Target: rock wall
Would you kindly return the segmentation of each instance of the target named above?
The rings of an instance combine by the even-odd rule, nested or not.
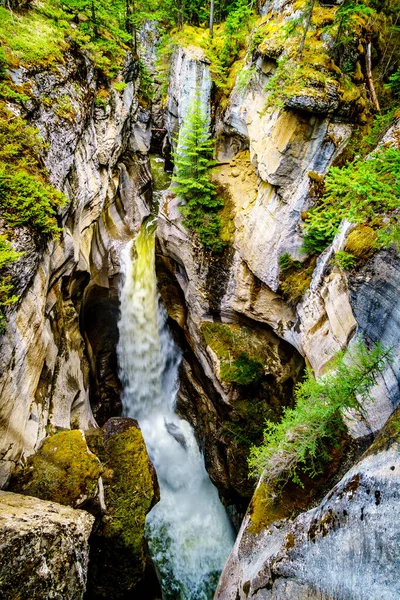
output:
[[[278,418],[283,406],[290,404],[292,387],[287,397],[271,394],[263,396],[253,382],[237,381],[232,371],[241,352],[247,362],[260,359],[265,373],[274,376],[272,388],[277,390],[276,368],[281,372],[286,355],[291,357],[287,364],[293,384],[301,375],[303,361],[321,376],[334,356],[362,334],[367,344],[380,341],[385,348],[394,347],[396,357],[372,390],[373,402],[364,408],[368,417],[365,424],[348,415],[347,424],[350,435],[358,440],[381,430],[400,401],[398,353],[399,341],[397,308],[399,259],[395,251],[381,251],[363,259],[362,268],[350,275],[330,263],[336,252],[344,248],[355,225],[344,222],[334,241],[315,262],[301,252],[304,214],[313,201],[313,183],[341,156],[353,131],[348,108],[328,96],[317,104],[299,93],[286,101],[285,109],[265,110],[268,93],[264,90],[277,64],[266,55],[248,53],[244,62],[253,74],[246,87],[236,85],[222,106],[213,106],[211,93],[206,98],[217,143],[217,165],[211,175],[225,201],[221,231],[228,248],[219,256],[206,255],[182,224],[179,203],[171,188],[165,195],[160,207],[158,230],[159,249],[158,266],[161,292],[184,352],[178,408],[193,424],[204,449],[207,468],[230,510],[234,523],[239,523],[253,488],[247,479],[246,458],[250,444],[260,442],[264,418]],[[395,458],[394,445],[389,452],[364,458],[349,472],[314,513],[302,512],[311,505],[305,502],[294,525],[277,513],[275,525],[263,527],[258,537],[249,532],[249,516],[245,518],[234,550],[223,573],[216,598],[315,598],[366,598],[369,590],[357,592],[362,583],[351,572],[375,571],[374,554],[367,549],[365,558],[353,557],[354,547],[364,548],[371,543],[366,527],[350,544],[369,485],[387,490],[387,512],[375,516],[373,504],[367,508],[373,536],[392,518],[397,492],[393,491],[390,466]],[[360,489],[359,505],[349,517],[339,515],[332,528],[331,540],[314,551],[307,536],[312,519],[327,520],[352,477],[366,478]],[[172,61],[169,90],[176,106],[188,96],[183,84],[191,61],[200,82],[209,69],[191,48],[178,50]],[[308,279],[305,293],[291,302],[282,292],[279,259],[285,253],[303,262]],[[272,355],[264,361],[252,353],[252,343],[237,341],[245,339],[247,329],[264,332],[264,347],[270,339],[281,352],[278,362]],[[338,562],[326,587],[316,581],[343,542],[343,560],[350,562],[342,576]],[[288,559],[288,540],[302,526],[302,560]],[[398,118],[381,142],[399,147],[398,136],[400,125]],[[171,138],[180,119],[165,120]],[[384,589],[391,595],[397,589],[393,577]],[[383,536],[375,548],[383,563]],[[231,333],[232,345],[222,343],[225,329]],[[281,560],[291,563],[287,572],[279,570]],[[218,329],[218,345],[210,334],[210,328]],[[348,457],[347,470],[355,459]],[[261,426],[257,432],[254,416]],[[391,558],[390,571],[397,562]],[[383,582],[383,566],[378,575]],[[249,431],[256,436],[248,440]]]
[[[108,101],[104,107],[93,102],[98,83],[93,67],[84,54],[76,51],[66,56],[65,63],[49,71],[37,69],[31,72],[23,68],[12,74],[19,82],[30,82],[33,94],[27,117],[38,128],[48,147],[44,160],[53,183],[67,195],[69,201],[61,216],[63,230],[60,239],[51,242],[44,248],[38,246],[25,230],[16,231],[14,246],[27,252],[12,268],[13,282],[20,296],[18,304],[8,310],[8,327],[0,342],[0,413],[1,441],[0,485],[5,486],[14,464],[33,452],[46,434],[58,427],[87,429],[95,424],[89,401],[89,382],[97,377],[107,380],[112,389],[118,386],[116,368],[98,351],[98,336],[107,330],[108,324],[104,319],[96,324],[97,332],[93,333],[93,298],[99,290],[115,306],[115,278],[118,273],[118,244],[127,239],[149,209],[150,175],[147,158],[142,154],[146,149],[144,131],[150,127],[144,119],[136,97],[136,65],[129,55],[122,75],[127,84],[122,94],[110,87]],[[70,97],[71,109],[69,114],[59,113],[60,98]],[[89,307],[84,313],[84,324],[80,318],[82,305],[87,301]],[[101,394],[95,391],[94,403],[102,401]],[[87,326],[87,334],[83,337],[81,331]]]

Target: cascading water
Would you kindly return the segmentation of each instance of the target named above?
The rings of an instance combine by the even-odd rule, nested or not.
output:
[[[178,387],[178,369],[181,357],[166,326],[166,314],[158,299],[155,269],[155,247],[154,224],[143,225],[135,241],[128,244],[122,254],[124,277],[120,292],[121,312],[119,331],[118,357],[123,388],[122,400],[125,414],[139,420],[149,454],[156,469],[160,485],[161,499],[148,516],[146,528],[150,552],[160,574],[164,600],[211,600],[219,574],[230,552],[234,539],[230,524],[217,492],[206,472],[203,458],[190,425],[175,414],[175,400]]]

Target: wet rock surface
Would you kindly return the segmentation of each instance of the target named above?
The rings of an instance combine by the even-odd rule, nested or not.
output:
[[[12,600],[17,597],[23,600],[81,600],[85,589],[88,565],[88,541],[94,518],[86,512],[39,499],[6,492],[0,491],[0,596],[5,600]]]

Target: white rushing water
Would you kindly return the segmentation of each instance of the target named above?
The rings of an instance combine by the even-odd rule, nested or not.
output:
[[[166,315],[158,299],[155,269],[155,243],[152,228],[144,225],[134,243],[129,243],[123,251],[122,260],[124,277],[120,292],[121,312],[119,331],[118,355],[123,392],[122,399],[125,415],[138,419],[141,427],[148,451],[156,469],[160,486],[161,499],[148,515],[146,529],[150,552],[160,574],[164,600],[211,600],[219,575],[232,547],[234,541],[232,528],[217,493],[206,472],[203,458],[190,425],[175,414],[175,402],[178,385],[178,369],[181,358],[166,325]]]

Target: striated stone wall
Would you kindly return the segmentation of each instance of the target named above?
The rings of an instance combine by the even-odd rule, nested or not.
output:
[[[93,103],[97,82],[93,68],[85,55],[75,52],[55,69],[30,72],[22,68],[12,76],[30,82],[33,92],[29,115],[30,122],[37,126],[48,147],[44,160],[53,183],[68,196],[69,201],[61,216],[63,230],[60,239],[52,241],[45,247],[38,247],[25,230],[16,230],[14,245],[16,249],[27,250],[23,258],[12,266],[11,274],[20,299],[17,305],[7,311],[7,329],[0,342],[0,419],[1,437],[0,486],[6,485],[13,466],[35,450],[46,435],[58,427],[78,427],[84,429],[95,425],[89,401],[89,382],[100,373],[102,378],[114,378],[113,387],[117,386],[116,368],[103,365],[109,359],[96,355],[96,340],[92,334],[82,337],[81,306],[96,290],[103,289],[103,296],[109,296],[110,280],[118,274],[118,244],[129,237],[148,210],[149,195],[151,191],[150,175],[143,133],[150,124],[144,123],[136,96],[136,68],[132,57],[128,57],[123,75],[128,85],[121,94],[111,87],[109,99],[105,107]],[[57,101],[67,95],[72,103],[71,115],[60,116]],[[86,310],[85,320],[90,330],[91,310]],[[138,140],[135,125],[139,119],[141,123]],[[101,328],[106,329],[108,324],[103,321]]]

